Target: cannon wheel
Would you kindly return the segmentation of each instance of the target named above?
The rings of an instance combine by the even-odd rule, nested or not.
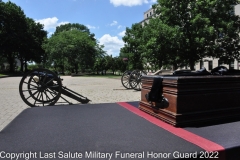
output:
[[[121,78],[121,82],[123,86],[127,89],[131,89],[131,87],[129,81],[129,77],[131,73],[131,72],[132,71],[128,70],[124,72]]]
[[[137,91],[140,91],[142,87],[141,77],[144,75],[148,75],[147,74],[145,71],[139,70],[135,70],[133,71],[132,71],[129,77],[129,83],[131,87],[132,88]]]
[[[21,97],[25,103],[31,107],[42,106],[54,105],[58,100],[60,98],[62,86],[61,79],[53,72],[49,70],[45,69],[36,69],[29,72],[23,76],[20,82],[19,87],[19,92]]]

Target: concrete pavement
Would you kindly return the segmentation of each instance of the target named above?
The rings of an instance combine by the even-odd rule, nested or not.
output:
[[[128,90],[123,87],[120,79],[105,78],[87,77],[79,77],[63,76],[63,86],[67,86],[70,89],[87,97],[91,100],[93,100],[89,103],[107,103],[127,101],[139,101],[141,97],[141,92],[133,90]],[[20,113],[25,109],[29,107],[24,103],[19,94],[19,83],[22,77],[7,77],[5,78],[0,78],[0,131],[6,126]],[[69,98],[66,98],[71,102],[75,104],[80,102],[78,102]]]

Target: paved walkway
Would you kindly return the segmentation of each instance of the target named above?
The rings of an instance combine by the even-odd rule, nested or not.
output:
[[[63,76],[63,86],[67,86],[70,89],[87,97],[91,100],[93,100],[89,103],[108,103],[126,101],[139,101],[141,97],[141,91],[128,90],[123,87],[121,83],[120,79],[105,78],[83,77],[77,77]],[[7,125],[20,113],[25,109],[29,107],[24,103],[19,94],[19,83],[22,77],[8,77],[6,78],[0,78],[0,131]],[[68,98],[72,103],[79,103],[72,99]]]

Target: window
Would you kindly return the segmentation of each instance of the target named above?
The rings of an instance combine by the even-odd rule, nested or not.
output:
[[[147,16],[148,18],[148,13]]]

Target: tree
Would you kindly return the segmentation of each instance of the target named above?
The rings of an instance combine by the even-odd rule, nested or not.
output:
[[[65,67],[66,66],[71,69],[72,72],[77,72],[79,67],[80,67],[83,73],[86,68],[92,69],[94,66],[95,58],[103,56],[106,54],[103,50],[103,46],[99,45],[94,37],[94,33],[90,33],[89,29],[85,26],[81,24],[75,23],[69,23],[60,26],[56,28],[56,30],[52,36],[48,39],[44,45],[45,51],[47,52],[49,59],[49,63],[52,61],[53,64],[62,67],[62,73]]]
[[[113,73],[114,75],[114,71],[115,72],[117,67],[116,62],[116,58],[114,57],[111,56],[113,55],[109,55],[105,56],[105,63],[104,67],[105,73],[105,75],[107,70],[111,70]]]
[[[96,46],[95,45],[95,49],[96,55],[94,64],[95,65],[91,68],[97,72],[98,75],[100,73],[97,71],[102,71],[102,75],[103,73],[105,62],[105,57],[108,56],[106,52],[106,51],[103,50],[104,46],[105,45],[100,45],[98,42]]]
[[[61,72],[64,73],[64,63],[66,60],[66,58],[64,54],[64,50],[62,48],[63,45],[66,45],[63,38],[62,39],[61,35],[59,36],[53,36],[46,40],[44,44],[43,42],[43,48],[47,54],[48,60],[48,64],[53,65],[56,69],[57,67],[61,68]]]
[[[122,73],[123,73],[127,70],[128,70],[127,66],[129,65],[127,64],[128,62],[123,60],[123,59],[120,55],[119,57],[115,57],[115,61],[117,69],[118,70]]]
[[[27,17],[26,19],[27,25],[27,30],[24,37],[21,37],[21,41],[22,41],[21,47],[19,51],[18,58],[20,59],[21,63],[21,71],[23,71],[23,65],[25,66],[25,70],[27,70],[27,62],[30,61],[35,61],[33,62],[40,63],[46,61],[46,55],[42,47],[43,42],[44,42],[47,37],[47,33],[44,29],[43,31],[43,25],[39,23],[37,23],[32,19]]]
[[[94,68],[97,72],[98,75],[100,70],[102,75],[103,75],[103,71],[105,67],[105,58],[103,57],[97,57],[94,64]]]
[[[3,57],[7,57],[6,58],[10,66],[10,72],[14,72],[14,65],[15,59],[19,50],[21,47],[22,43],[21,39],[25,36],[26,30],[27,28],[26,17],[24,13],[20,7],[10,1],[6,2],[7,3],[1,2],[0,5],[0,51]]]
[[[96,36],[92,33],[90,33],[89,29],[84,25],[77,23],[66,23],[68,24],[61,25],[56,27],[56,29],[53,35],[53,36],[59,33],[66,31],[74,30],[78,30],[78,31],[87,33],[93,40],[95,39],[94,36]]]
[[[21,63],[21,71],[23,71],[23,65],[25,65],[25,70],[27,70],[27,61],[34,61],[39,63],[42,62],[45,57],[44,51],[41,46],[43,42],[47,35],[47,32],[43,30],[43,25],[36,23],[33,19],[26,17],[24,13],[20,7],[10,1],[6,3],[2,2],[0,4],[0,52],[7,60],[10,65],[10,71],[13,72],[14,68],[15,58],[20,59]]]
[[[143,56],[146,58],[148,63],[152,66],[157,66],[158,69],[161,69],[163,65],[166,65],[171,64],[175,66],[177,66],[181,64],[178,60],[178,54],[177,52],[179,48],[178,39],[179,38],[178,29],[174,27],[169,26],[165,24],[159,19],[155,18],[157,19],[150,19],[149,23],[144,25],[143,38],[143,43],[146,45],[143,45]]]
[[[234,14],[234,6],[240,3],[236,0],[228,0],[230,1],[225,1],[221,2],[217,1],[215,3],[215,12],[211,16],[212,25],[214,26],[216,37],[217,37],[215,42],[214,45],[213,57],[221,58],[220,59],[220,60],[227,64],[228,64],[235,59],[239,60],[240,58],[240,51],[239,53],[240,48],[239,43],[240,41],[239,36],[239,32],[240,18]]]
[[[112,70],[113,75],[114,75],[118,68],[118,63],[117,65],[118,57],[111,57],[111,65],[110,69]]]
[[[187,60],[187,63],[193,71],[196,62],[205,57],[217,57],[223,54],[218,51],[222,49],[226,50],[228,48],[222,43],[215,43],[218,38],[219,40],[219,33],[224,34],[225,40],[229,47],[229,43],[234,41],[234,46],[239,44],[237,33],[237,24],[239,24],[239,17],[231,14],[230,13],[232,5],[238,4],[237,0],[222,1],[216,0],[211,1],[205,0],[187,0],[183,1],[167,0],[158,0],[157,4],[153,6],[156,14],[156,19],[160,19],[163,23],[169,27],[178,28],[178,40],[179,48],[175,48],[174,52],[181,61]],[[230,50],[232,54],[230,56],[229,52],[225,52],[228,57],[237,58],[239,53],[237,51],[237,47],[235,47],[235,51],[233,51],[234,47],[232,46]]]
[[[123,49],[122,47],[120,51],[121,53],[119,54],[123,55],[127,56],[127,57],[132,69],[143,69],[143,65],[142,60],[143,60],[142,53],[142,48],[143,42],[142,38],[143,28],[141,24],[133,24],[131,28],[126,28],[125,36],[122,38],[125,43]]]
[[[82,73],[88,67],[93,66],[96,55],[96,51],[95,49],[96,45],[96,41],[91,38],[88,33],[79,31],[77,30],[70,30],[68,31],[64,31],[57,34],[48,39],[48,42],[44,44],[44,48],[47,53],[49,54],[49,58],[54,62],[54,65],[63,65],[64,67],[64,61],[67,61],[68,64],[71,68],[72,73],[78,73],[79,66],[82,70]]]
[[[99,42],[98,42],[95,47],[96,54],[96,58],[102,58],[106,56],[107,56],[107,55],[106,51],[103,50],[104,46],[105,45],[100,45]]]

